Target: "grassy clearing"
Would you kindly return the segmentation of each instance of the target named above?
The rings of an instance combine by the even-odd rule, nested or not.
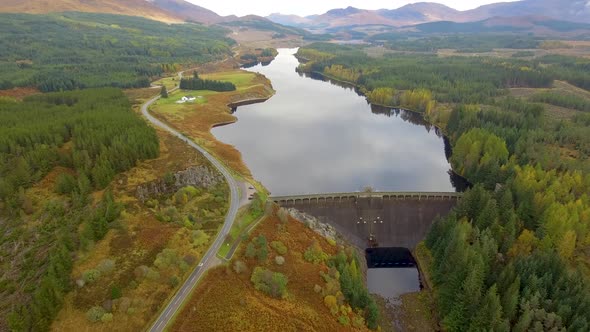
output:
[[[169,77],[163,78],[154,82],[153,81],[153,85],[157,85],[162,86],[162,85],[166,86],[167,89],[170,90],[178,86],[179,82],[179,78],[176,76],[172,77]]]
[[[201,105],[207,103],[207,96],[217,94],[213,91],[203,90],[195,91],[181,90],[177,90],[170,93],[168,98],[162,98],[157,101],[155,105]],[[196,98],[196,101],[186,102],[179,104],[177,103],[185,96],[191,96]]]
[[[236,85],[239,90],[244,90],[250,88],[257,74],[251,72],[243,71],[233,71],[214,73],[206,74],[202,75],[203,79],[209,80],[228,81]]]
[[[590,92],[572,85],[566,82],[556,80],[554,83],[552,88],[547,89],[525,88],[515,88],[509,89],[510,95],[519,98],[529,100],[536,94],[544,92],[551,92],[564,95],[571,94],[590,101]],[[543,103],[547,111],[547,117],[556,120],[566,120],[570,119],[580,112],[580,111],[546,103]]]

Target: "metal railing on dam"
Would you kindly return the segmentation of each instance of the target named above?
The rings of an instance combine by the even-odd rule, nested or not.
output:
[[[462,193],[452,192],[350,192],[346,193],[333,193],[311,194],[298,195],[280,196],[272,196],[269,198],[278,204],[286,203],[318,202],[321,200],[326,200],[337,201],[364,198],[374,198],[386,200],[396,199],[441,200],[457,200],[462,197]]]

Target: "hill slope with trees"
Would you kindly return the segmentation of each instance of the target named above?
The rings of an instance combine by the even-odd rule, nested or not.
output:
[[[108,86],[126,88],[149,86],[151,79],[160,76],[166,72],[176,72],[184,66],[190,66],[222,58],[231,54],[230,47],[236,42],[225,37],[227,30],[217,27],[207,27],[191,23],[175,25],[170,25],[141,18],[106,14],[65,13],[46,15],[10,14],[0,14],[0,89],[8,89],[14,87],[33,86],[44,92]]]

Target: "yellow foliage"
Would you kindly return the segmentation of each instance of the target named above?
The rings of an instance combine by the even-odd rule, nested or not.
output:
[[[517,240],[509,251],[508,255],[513,257],[521,255],[529,255],[532,251],[534,247],[538,244],[539,240],[535,237],[534,233],[526,229],[525,228]]]
[[[335,77],[335,78],[349,82],[355,83],[360,76],[360,72],[355,69],[350,69],[345,67],[341,65],[332,65],[324,69],[324,73],[329,76]]]
[[[337,300],[335,296],[331,295],[328,295],[324,297],[324,304],[329,308],[333,308],[335,305],[337,308]]]
[[[401,106],[408,108],[412,110],[420,112],[429,113],[433,110],[436,104],[433,99],[432,92],[426,89],[418,89],[416,90],[408,90],[403,93],[400,98],[400,102]]]
[[[565,234],[560,242],[558,246],[558,252],[560,256],[566,260],[569,260],[572,256],[574,252],[576,245],[576,234],[574,231],[570,230],[565,233]]]
[[[392,88],[376,88],[366,94],[367,98],[371,103],[386,106],[395,106],[395,101],[394,99],[396,91]]]

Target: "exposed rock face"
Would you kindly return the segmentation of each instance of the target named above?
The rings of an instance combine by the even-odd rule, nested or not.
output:
[[[323,223],[316,218],[308,214],[298,210],[294,208],[288,208],[287,210],[291,216],[295,219],[300,221],[307,225],[308,227],[323,237],[327,239],[335,241],[342,238],[333,226]]]
[[[193,186],[199,188],[209,189],[223,182],[223,178],[221,174],[213,170],[206,166],[205,165],[191,167],[183,171],[178,172],[173,175],[173,179],[161,179],[144,184],[137,187],[136,194],[137,198],[143,202],[151,198],[167,194],[171,194],[184,187],[189,186]]]

